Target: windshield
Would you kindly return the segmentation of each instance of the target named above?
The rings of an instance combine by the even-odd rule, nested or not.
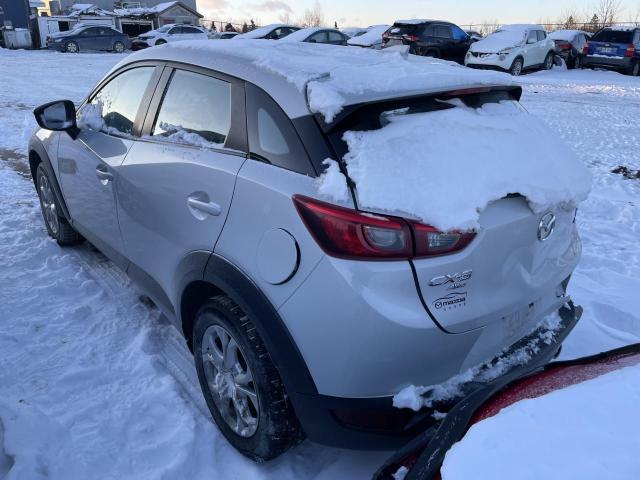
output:
[[[625,31],[607,30],[602,30],[593,37],[593,41],[603,42],[618,43],[632,43],[633,31],[629,30]]]
[[[172,29],[173,25],[166,25],[162,27],[161,27],[156,30],[158,32],[163,32],[161,33],[167,32],[171,27]]]

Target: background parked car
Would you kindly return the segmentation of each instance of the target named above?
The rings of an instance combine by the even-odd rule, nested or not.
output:
[[[300,29],[299,27],[282,24],[271,24],[266,26],[257,28],[249,32],[237,35],[233,37],[233,40],[244,39],[263,39],[278,40]]]
[[[542,26],[534,25],[505,25],[495,32],[483,39],[472,44],[465,58],[465,65],[475,68],[503,70],[517,76],[527,69],[543,68],[548,70],[552,68],[554,59],[555,43],[547,35]]]
[[[621,27],[607,27],[597,32],[588,43],[584,46],[583,53],[583,68],[602,67],[616,69],[637,77],[640,73],[640,27],[633,27],[629,28]]]
[[[410,48],[409,52],[417,55],[435,57],[462,63],[471,44],[471,38],[459,27],[451,23],[442,21],[412,19],[396,21],[391,28],[383,36],[383,48],[400,45],[408,45]]]
[[[222,39],[220,40],[230,39],[238,35],[240,33],[236,32],[219,32],[210,38],[215,39]]]
[[[203,29],[199,27],[191,25],[180,25],[170,24],[145,33],[133,40],[132,45],[132,50],[138,50],[171,42],[187,40],[208,39],[208,33]]]
[[[368,48],[381,49],[383,40],[382,36],[391,26],[384,24],[382,25],[375,25],[371,26],[366,30],[359,33],[351,37],[347,42],[347,45]]]
[[[366,28],[358,27],[348,27],[344,28],[341,28],[340,31],[349,37],[352,38],[358,35],[365,33],[367,30]]]
[[[547,35],[556,43],[555,52],[557,56],[562,57],[569,69],[579,68],[582,60],[582,52],[585,45],[591,36],[589,33],[577,30],[558,30]]]
[[[478,41],[484,38],[484,36],[479,32],[475,30],[465,30],[465,34],[466,32],[471,38],[471,40],[476,41]]]
[[[80,51],[91,50],[99,50],[112,51],[120,53],[132,47],[128,36],[117,30],[111,27],[94,25],[70,30],[62,34],[58,34],[54,36],[50,36],[47,44],[48,48],[63,52],[76,53]]]
[[[318,43],[347,46],[348,36],[336,29],[316,27],[310,27],[296,31],[279,40],[283,42],[295,42]]]

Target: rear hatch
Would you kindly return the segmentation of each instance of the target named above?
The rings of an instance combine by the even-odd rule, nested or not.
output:
[[[594,55],[610,57],[623,57],[627,55],[627,51],[629,47],[633,48],[633,30],[602,30],[594,36],[588,44],[588,55]]]
[[[416,255],[410,260],[418,294],[428,316],[442,329],[451,333],[459,333],[498,323],[499,333],[494,336],[496,342],[505,345],[511,340],[515,341],[529,330],[534,322],[563,302],[564,287],[580,256],[580,244],[575,226],[575,207],[567,204],[534,212],[526,198],[515,191],[488,204],[478,218],[479,225],[472,240],[458,250],[427,257]],[[344,158],[348,151],[343,135],[348,131],[369,131],[377,129],[387,113],[398,114],[425,113],[438,119],[437,112],[452,108],[449,98],[463,99],[465,106],[474,108],[500,102],[512,103],[519,99],[520,89],[502,87],[471,89],[427,97],[396,100],[365,105],[344,114],[341,121],[328,134],[339,158]],[[469,143],[470,126],[462,124],[446,135],[445,144]],[[389,210],[363,207],[357,182],[351,178],[360,210],[389,215]],[[508,150],[478,144],[478,158],[482,158],[482,150],[487,148],[496,155],[509,156]],[[414,231],[415,252],[428,249],[419,242],[431,242],[431,237],[422,236]],[[388,181],[402,175],[397,164],[389,159]],[[536,148],[527,144],[527,136],[514,133],[523,150]],[[446,249],[450,238],[443,234],[436,241]],[[456,182],[455,177],[434,180],[439,183]],[[411,198],[415,186],[401,193]],[[343,169],[349,173],[349,165],[343,161]],[[561,149],[557,162],[563,161]],[[452,156],[457,154],[455,148],[449,151]],[[451,204],[456,206],[456,199],[452,197]],[[398,213],[400,217],[409,218],[406,214]],[[550,184],[556,180],[549,177]]]
[[[396,22],[383,36],[386,46],[390,46],[408,44],[414,41],[417,41],[420,30],[422,28],[422,24],[406,23]]]

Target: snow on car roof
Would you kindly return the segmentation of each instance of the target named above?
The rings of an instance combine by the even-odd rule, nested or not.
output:
[[[398,52],[389,52],[329,45],[261,40],[245,40],[241,49],[236,43],[199,40],[176,42],[140,51],[127,57],[121,64],[148,59],[180,61],[202,66],[250,81],[264,89],[274,97],[291,118],[308,115],[310,111],[323,116],[326,123],[331,123],[344,106],[396,97],[438,92],[482,85],[514,85],[512,77],[504,73],[469,69],[455,63],[437,59],[402,54]]]
[[[568,30],[558,30],[550,33],[548,36],[550,39],[557,40],[572,41],[577,34],[586,33],[580,30],[572,30],[566,29]]]
[[[317,32],[326,29],[319,27],[307,27],[309,28],[304,28],[294,32],[278,40],[278,41],[283,42],[302,42],[306,40],[310,36]]]
[[[509,24],[507,25],[502,25],[498,31],[525,31],[534,29],[535,30],[545,30],[541,25],[531,24]]]
[[[370,46],[378,42],[382,42],[382,34],[391,26],[387,25],[377,25],[372,27],[371,27],[363,34],[352,38],[347,41],[348,45],[365,46]]]
[[[603,28],[603,30],[624,31],[632,31],[638,29],[640,29],[640,26],[618,26],[614,25],[607,27]]]
[[[523,42],[529,30],[541,28],[531,25],[506,25],[495,32],[480,40],[472,44],[470,48],[471,52],[493,53],[497,53],[503,50],[517,46]]]
[[[438,22],[441,20],[427,19],[407,19],[403,20],[396,20],[393,24],[398,24],[413,25],[425,23],[430,22]],[[446,22],[444,23],[448,23],[450,22]]]
[[[273,30],[279,27],[283,27],[288,25],[275,23],[276,24],[271,24],[261,27],[255,29],[251,31],[241,34],[235,36],[233,40],[240,39],[258,39],[268,34]]]

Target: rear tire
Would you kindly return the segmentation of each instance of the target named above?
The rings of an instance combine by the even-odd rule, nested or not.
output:
[[[157,46],[168,43],[165,40],[161,39],[157,41],[156,41],[155,45]]]
[[[56,240],[59,245],[64,246],[76,244],[82,241],[83,237],[69,224],[64,216],[54,193],[52,179],[44,166],[41,162],[36,171],[36,184],[42,213],[48,235]]]
[[[572,69],[582,69],[582,59],[580,55],[577,55],[574,60]]]
[[[631,76],[635,76],[636,77],[640,75],[640,61],[636,60],[633,64],[631,64],[627,71],[627,74]]]
[[[553,68],[554,60],[554,54],[553,52],[549,52],[545,58],[544,64],[543,65],[543,69],[546,70],[550,70]]]
[[[517,57],[514,61],[510,69],[509,70],[510,74],[514,76],[519,76],[522,74],[523,66],[523,61],[522,57]]]
[[[439,53],[435,50],[428,50],[425,54],[424,56],[434,58],[439,58]]]
[[[197,373],[206,402],[216,424],[226,438],[239,452],[257,462],[264,462],[280,455],[303,439],[304,435],[288,398],[282,381],[261,338],[252,322],[239,306],[224,294],[209,299],[196,314],[193,333],[193,348]]]
[[[69,41],[65,46],[65,52],[70,53],[79,53],[79,47],[77,43],[73,41]]]
[[[114,43],[113,50],[114,52],[119,53],[123,53],[125,49],[125,44],[119,41],[117,41]]]

